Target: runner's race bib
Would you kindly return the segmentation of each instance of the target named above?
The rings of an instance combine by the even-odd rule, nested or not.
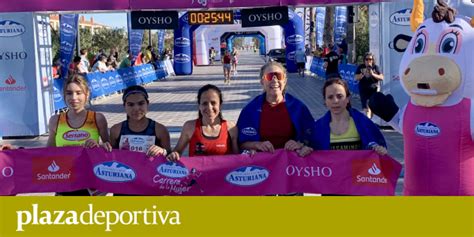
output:
[[[155,136],[141,135],[122,135],[120,140],[119,147],[120,150],[126,150],[140,152],[146,153],[151,146],[155,144],[155,141],[156,137]]]

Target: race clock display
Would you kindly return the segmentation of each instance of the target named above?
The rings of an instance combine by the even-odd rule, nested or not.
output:
[[[188,22],[190,25],[205,24],[233,24],[233,11],[189,11],[188,14]]]

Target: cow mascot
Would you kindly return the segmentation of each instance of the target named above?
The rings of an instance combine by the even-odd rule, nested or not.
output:
[[[405,169],[404,195],[474,195],[474,102],[472,98],[474,94],[474,21],[467,17],[457,16],[455,10],[451,8],[442,0],[438,0],[430,19],[423,20],[423,0],[415,0],[411,18],[412,29],[415,33],[404,54],[400,66],[399,73],[402,85],[404,89],[410,97],[409,103],[399,110],[391,96],[378,93],[371,98],[369,105],[375,113],[404,135]]]

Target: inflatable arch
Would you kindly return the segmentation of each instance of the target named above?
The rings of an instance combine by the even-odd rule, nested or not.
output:
[[[253,37],[258,39],[261,44],[259,44],[259,54],[261,55],[265,55],[266,53],[265,36],[259,32],[248,32],[244,34],[242,33],[232,33],[223,41],[227,42],[227,48],[231,51],[232,51],[234,39],[239,38]]]
[[[192,47],[191,49],[193,31],[200,26],[195,26],[191,27],[188,23],[188,14],[186,13],[180,17],[178,28],[175,32],[174,59],[174,68],[176,75],[188,75],[192,74]],[[297,49],[304,49],[304,29],[302,19],[290,9],[288,10],[289,22],[282,26],[285,32],[285,36],[287,67],[288,72],[297,72],[296,64],[294,60],[294,56]],[[207,57],[207,47],[202,48],[202,44],[205,44],[205,40],[204,42],[200,42],[194,46],[196,54],[195,57],[197,63],[199,61],[198,52],[201,52],[201,62],[202,60],[202,51]],[[268,49],[273,49],[270,45],[266,44]],[[229,25],[224,25],[227,29],[228,32]],[[196,34],[196,38],[198,38],[200,34]],[[218,46],[214,48],[219,49],[219,44]],[[260,29],[263,27],[257,27]]]
[[[281,48],[283,47],[282,42],[283,29],[279,26],[255,27],[246,28],[242,28],[241,25],[233,24],[235,25],[215,25],[212,27],[204,27],[202,26],[195,30],[193,35],[195,40],[195,49],[196,65],[208,65],[208,52],[209,48],[214,47],[217,51],[216,60],[220,60],[221,57],[220,46],[222,39],[228,38],[236,32],[258,32],[262,34],[265,41],[262,43],[265,45],[266,49]]]

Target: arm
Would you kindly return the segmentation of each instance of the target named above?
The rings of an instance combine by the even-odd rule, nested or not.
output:
[[[102,113],[96,113],[96,120],[99,132],[99,133],[102,143],[107,143],[109,142],[109,138],[108,127],[107,121],[105,117]]]
[[[59,116],[57,115],[55,115],[51,117],[49,121],[49,135],[47,143],[47,147],[56,147],[55,139],[56,133],[58,131],[56,131],[58,123]]]
[[[168,151],[171,151],[170,144],[170,136],[168,131],[166,127],[163,125],[159,123],[155,122],[155,135],[160,141],[160,145],[159,150],[156,155],[155,153],[153,156],[156,156],[157,154],[161,154],[165,156],[167,155]]]
[[[177,144],[173,150],[166,158],[171,161],[178,161],[181,155],[184,150],[188,145],[192,135],[194,132],[194,128],[195,120],[191,120],[186,122],[184,124]]]
[[[237,154],[239,153],[238,140],[238,129],[235,123],[233,122],[228,121],[228,131],[231,138],[232,154]]]
[[[275,150],[271,142],[269,141],[247,141],[249,142],[245,142],[240,145],[241,150],[251,150],[258,151],[269,152],[273,153]]]
[[[118,139],[120,135],[121,125],[122,127],[122,122],[119,123],[114,125],[113,125],[110,130],[110,136],[109,140],[112,148],[119,148],[119,143],[120,141]]]

